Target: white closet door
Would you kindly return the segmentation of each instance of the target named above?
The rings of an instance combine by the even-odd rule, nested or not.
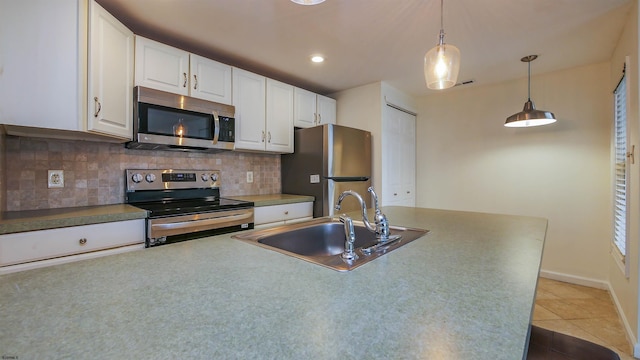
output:
[[[415,206],[416,201],[415,192],[416,141],[415,136],[416,116],[412,114],[387,106],[383,118],[382,135],[382,206]]]

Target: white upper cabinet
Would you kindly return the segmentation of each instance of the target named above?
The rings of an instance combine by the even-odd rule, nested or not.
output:
[[[295,88],[294,91],[295,96],[294,109],[294,126],[297,127],[306,128],[329,123],[334,124],[336,123],[336,101],[328,97],[317,94],[301,88]]]
[[[90,25],[88,95],[88,109],[87,130],[131,139],[133,131],[132,126],[133,101],[132,90],[134,67],[133,59],[134,53],[134,36],[132,32],[96,3],[92,2],[90,6]]]
[[[238,68],[233,68],[233,104],[236,110],[235,117],[236,129],[235,150],[261,151],[280,153],[293,153],[293,87]]]
[[[140,36],[136,36],[135,49],[136,56],[135,69],[135,84],[137,85],[178,94],[231,105],[231,67],[221,63]]]
[[[317,125],[316,105],[316,94],[310,91],[299,88],[294,89],[295,98],[294,113],[295,113],[294,124],[295,127],[308,128]]]
[[[266,103],[266,77],[239,69],[233,68],[233,104],[235,107],[235,148],[247,150],[265,150],[265,140],[266,136],[265,129]]]
[[[190,84],[190,96],[221,103],[228,104],[232,104],[232,91],[231,87],[232,81],[232,67],[194,54],[190,54],[190,69],[191,73]]]
[[[317,95],[317,115],[318,113],[317,122],[318,125],[327,124],[336,124],[336,111],[337,113],[336,105],[336,100],[322,95]]]
[[[267,79],[266,82],[267,89],[266,94],[267,99],[266,104],[266,120],[265,124],[266,138],[265,150],[273,152],[284,153],[293,153],[294,129],[293,122],[294,100],[294,90],[293,86],[271,79]]]
[[[141,86],[183,95],[189,95],[189,53],[184,51],[140,36],[136,36],[135,43],[135,84]]]
[[[126,73],[133,63],[133,53],[127,49],[130,32],[115,19],[109,16],[93,1],[81,0],[22,0],[3,2],[0,14],[0,54],[8,54],[12,56],[0,56],[0,66],[2,73],[0,84],[0,123],[9,125],[6,130],[9,134],[69,138],[84,138],[88,136],[115,141],[131,139],[132,133],[123,130],[130,127],[132,120],[131,112],[124,112],[131,102],[133,83]],[[98,125],[94,120],[93,98],[99,94],[104,118],[98,113]],[[95,40],[98,44],[91,44],[91,55],[88,43]],[[90,7],[92,13],[103,14],[90,17]],[[88,81],[92,81],[92,89],[88,89]],[[89,93],[94,96],[90,100]],[[62,130],[67,132],[51,131]]]

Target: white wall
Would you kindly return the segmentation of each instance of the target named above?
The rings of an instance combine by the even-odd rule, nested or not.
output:
[[[377,82],[335,93],[329,96],[337,100],[337,124],[367,130],[372,133],[372,185],[377,193],[381,204],[382,202],[382,191],[381,187],[382,171],[381,167],[382,161],[381,145],[382,125],[382,118],[385,113],[384,109],[388,102],[407,110],[415,111],[417,105],[415,99],[397,90],[384,82]]]
[[[542,264],[543,270],[552,273],[568,274],[575,278],[603,284],[607,281],[607,257],[611,226],[610,177],[610,121],[612,116],[609,63],[603,63],[532,77],[532,97],[538,109],[553,111],[558,119],[556,124],[538,128],[515,129],[503,127],[506,117],[522,110],[527,94],[527,78],[491,86],[454,89],[420,99],[417,126],[417,206],[426,207],[547,217],[549,224]],[[536,61],[545,61],[543,55]],[[526,64],[522,71],[526,76]]]
[[[636,145],[636,163],[630,166],[630,198],[629,205],[630,223],[628,235],[631,241],[627,249],[628,264],[630,270],[628,279],[612,256],[608,258],[609,263],[608,276],[613,297],[617,304],[628,332],[632,332],[632,342],[636,344],[635,355],[640,357],[640,345],[638,341],[639,312],[638,293],[639,269],[638,265],[639,257],[639,246],[638,241],[640,237],[639,223],[640,211],[639,197],[640,191],[640,157],[638,151],[640,147],[640,136],[638,110],[639,93],[638,88],[638,58],[639,54],[638,41],[638,5],[636,1],[611,59],[609,90],[614,90],[622,74],[623,65],[628,55],[630,62],[627,66],[628,98],[630,105],[627,112],[628,128],[630,139],[629,144]]]

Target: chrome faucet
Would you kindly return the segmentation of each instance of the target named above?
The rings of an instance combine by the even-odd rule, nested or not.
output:
[[[335,206],[336,211],[341,209],[341,203],[346,196],[350,195],[355,197],[361,205],[363,222],[367,229],[375,234],[378,241],[380,243],[386,242],[389,238],[389,234],[390,234],[388,221],[385,215],[381,211],[378,205],[378,198],[372,187],[368,187],[368,192],[371,193],[375,208],[374,225],[369,222],[367,215],[366,203],[357,192],[350,190],[342,192],[339,197]]]

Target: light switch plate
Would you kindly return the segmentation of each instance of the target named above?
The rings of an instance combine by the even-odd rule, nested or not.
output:
[[[49,170],[48,173],[48,188],[63,188],[64,186],[64,171],[62,170]]]
[[[318,183],[320,182],[320,178],[318,174],[313,174],[315,175],[310,175],[310,183],[315,184],[313,183]]]
[[[246,179],[247,183],[253,183],[253,172],[251,171],[247,171],[246,175]]]

